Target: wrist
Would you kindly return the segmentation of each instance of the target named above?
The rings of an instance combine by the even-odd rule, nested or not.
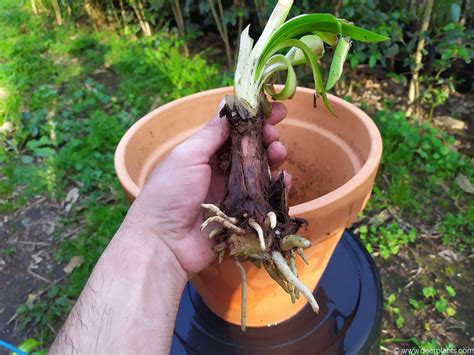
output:
[[[135,268],[140,269],[147,273],[170,276],[171,279],[176,281],[171,286],[181,292],[187,282],[187,273],[183,268],[175,254],[168,244],[154,231],[148,230],[137,225],[131,225],[124,223],[110,244],[119,249],[121,255],[127,255],[127,259],[131,260]]]
[[[68,352],[73,348],[79,353],[169,353],[176,314],[179,306],[180,298],[187,280],[186,275],[176,258],[163,241],[151,234],[132,228],[122,226],[110,243],[95,267],[83,291],[51,349],[51,354],[62,354]],[[123,336],[126,330],[128,336]],[[89,340],[97,339],[94,343]]]

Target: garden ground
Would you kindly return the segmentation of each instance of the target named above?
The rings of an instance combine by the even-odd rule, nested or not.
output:
[[[40,17],[34,17],[14,1],[4,1],[0,6],[0,108],[2,149],[0,153],[1,175],[0,193],[2,218],[0,224],[0,338],[17,345],[29,337],[34,337],[48,346],[80,291],[95,262],[120,223],[127,209],[127,204],[120,190],[113,171],[113,153],[120,137],[133,122],[151,109],[176,98],[206,89],[231,84],[230,76],[218,66],[209,64],[211,59],[196,55],[185,58],[172,33],[162,31],[148,39],[106,31],[94,32],[82,28],[56,27]],[[369,112],[381,131],[384,139],[384,155],[373,196],[366,210],[353,227],[375,258],[383,280],[385,307],[381,349],[389,352],[400,346],[425,348],[472,347],[474,334],[473,244],[474,227],[472,143],[473,94],[457,94],[436,111],[432,122],[405,117],[404,87],[379,72],[362,69],[347,75],[346,88],[338,87],[339,94]]]

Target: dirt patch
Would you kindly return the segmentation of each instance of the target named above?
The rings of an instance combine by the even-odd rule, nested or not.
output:
[[[376,252],[372,254],[378,267],[382,280],[384,297],[387,301],[390,294],[396,294],[396,300],[393,306],[399,308],[399,313],[404,319],[403,327],[397,327],[396,322],[398,314],[390,311],[386,306],[384,310],[382,338],[386,341],[383,345],[386,351],[396,353],[395,348],[414,348],[411,338],[423,341],[437,340],[439,344],[446,345],[450,343],[455,344],[457,348],[471,348],[474,340],[474,277],[473,271],[474,263],[469,257],[455,250],[444,246],[439,242],[440,235],[420,222],[416,227],[418,231],[418,235],[416,243],[400,249],[398,254],[385,259]],[[444,297],[456,311],[455,315],[449,318],[434,305]],[[395,220],[408,230],[411,226],[398,216],[388,213],[383,225],[386,225]],[[357,234],[359,226],[368,225],[371,217],[366,215],[355,223],[352,228]],[[427,287],[433,287],[436,291],[435,295],[426,297],[422,290]],[[455,297],[450,297],[445,290],[447,285],[457,291]],[[421,302],[422,306],[418,309],[413,306],[414,301]]]
[[[34,335],[32,327],[19,331],[17,311],[19,306],[37,299],[44,295],[51,286],[62,281],[65,276],[61,265],[54,261],[53,255],[61,238],[56,237],[61,224],[60,220],[64,217],[62,213],[63,208],[55,202],[45,197],[40,196],[33,199],[27,204],[13,214],[3,215],[0,222],[0,339],[13,344],[19,344],[28,337]]]
[[[384,108],[384,105],[390,109],[398,110],[406,112],[408,110],[407,99],[407,90],[402,84],[398,83],[391,79],[386,77],[386,73],[375,70],[365,70],[354,72],[352,79],[347,81],[344,86],[341,82],[337,87],[337,96],[349,96],[354,104],[360,105],[362,103],[367,104],[369,114],[373,115],[376,111]],[[429,107],[418,107],[418,116],[416,119],[428,121],[448,132],[458,139],[456,146],[459,151],[467,156],[474,157],[474,93],[460,93],[456,92],[451,94],[444,104],[441,105],[434,110],[433,117],[429,118]],[[463,125],[454,125],[450,123],[454,120]]]

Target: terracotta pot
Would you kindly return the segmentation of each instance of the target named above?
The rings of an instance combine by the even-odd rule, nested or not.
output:
[[[365,205],[370,195],[382,152],[382,142],[378,129],[369,117],[355,106],[339,98],[328,95],[338,117],[331,116],[318,98],[317,108],[313,107],[313,89],[299,88],[294,98],[285,102],[289,115],[279,126],[282,142],[288,147],[289,157],[284,169],[290,171],[293,176],[292,192],[290,196],[290,214],[307,219],[310,227],[301,234],[311,239],[313,246],[305,252],[311,264],[306,265],[298,258],[297,266],[300,279],[311,289],[315,288],[345,228],[351,224]],[[137,196],[151,172],[167,155],[171,149],[185,139],[208,121],[215,112],[218,104],[225,94],[232,94],[232,88],[221,88],[198,93],[175,101],[158,108],[135,123],[124,136],[120,142],[115,155],[116,172],[123,189],[131,202]],[[291,303],[290,297],[267,275],[266,271],[245,263],[248,285],[247,326],[264,326],[279,323],[289,318],[305,306],[306,301],[302,296],[295,304]],[[240,276],[232,260],[226,260],[219,266],[216,261],[194,278],[192,282],[209,308],[220,317],[232,323],[239,324],[241,295]]]

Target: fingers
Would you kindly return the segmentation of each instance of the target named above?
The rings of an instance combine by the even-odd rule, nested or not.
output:
[[[291,187],[292,179],[292,175],[287,171],[274,171],[272,174],[272,180],[275,181],[279,178],[282,173],[283,175],[283,180],[286,193],[289,194],[290,189]]]
[[[193,160],[193,162],[200,163],[208,163],[210,158],[214,155],[217,150],[222,146],[229,136],[229,126],[227,120],[224,118],[220,118],[218,112],[205,126],[200,129],[184,142],[175,148],[174,152],[178,154],[183,151],[183,156],[186,156]],[[222,101],[218,107],[222,107],[223,103]]]
[[[194,163],[208,163],[211,156],[222,146],[229,136],[229,126],[226,119],[221,119],[217,113],[206,125],[181,144],[174,149],[175,154],[180,154],[180,152]],[[279,131],[273,126],[284,119],[287,113],[286,108],[282,103],[274,102],[272,105],[272,111],[264,127],[263,134],[264,143],[269,148],[269,159],[271,167],[279,167],[283,162],[286,157],[286,148],[281,143],[270,148],[274,143],[278,142],[279,136]],[[223,99],[218,107],[220,108],[225,104]]]
[[[286,108],[282,103],[276,102],[272,102],[272,111],[270,115],[267,120],[263,129],[263,136],[264,144],[268,147],[273,141],[278,141],[280,136],[279,131],[275,126],[285,118],[287,113]]]
[[[267,123],[273,125],[275,125],[282,121],[286,116],[287,115],[287,111],[285,105],[279,102],[272,102],[272,110],[270,115],[267,119]]]
[[[287,113],[286,108],[284,105],[278,102],[272,102],[272,113],[268,118],[266,123],[263,129],[263,137],[264,143],[267,147],[267,151],[269,162],[270,168],[273,170],[277,169],[283,164],[287,157],[288,152],[286,148],[279,140],[279,131],[274,125],[280,122],[285,118]]]
[[[274,126],[266,123],[263,129],[263,139],[265,146],[269,146],[272,142],[277,141],[278,141],[280,136],[279,134],[279,130]]]
[[[285,162],[288,153],[286,147],[281,143],[282,142],[277,141],[273,142],[268,146],[267,151],[269,163],[271,169],[277,169]]]
[[[285,190],[286,190],[288,194],[291,186],[292,179],[292,175],[288,172],[286,171],[283,171],[284,176],[283,180],[284,182]]]

